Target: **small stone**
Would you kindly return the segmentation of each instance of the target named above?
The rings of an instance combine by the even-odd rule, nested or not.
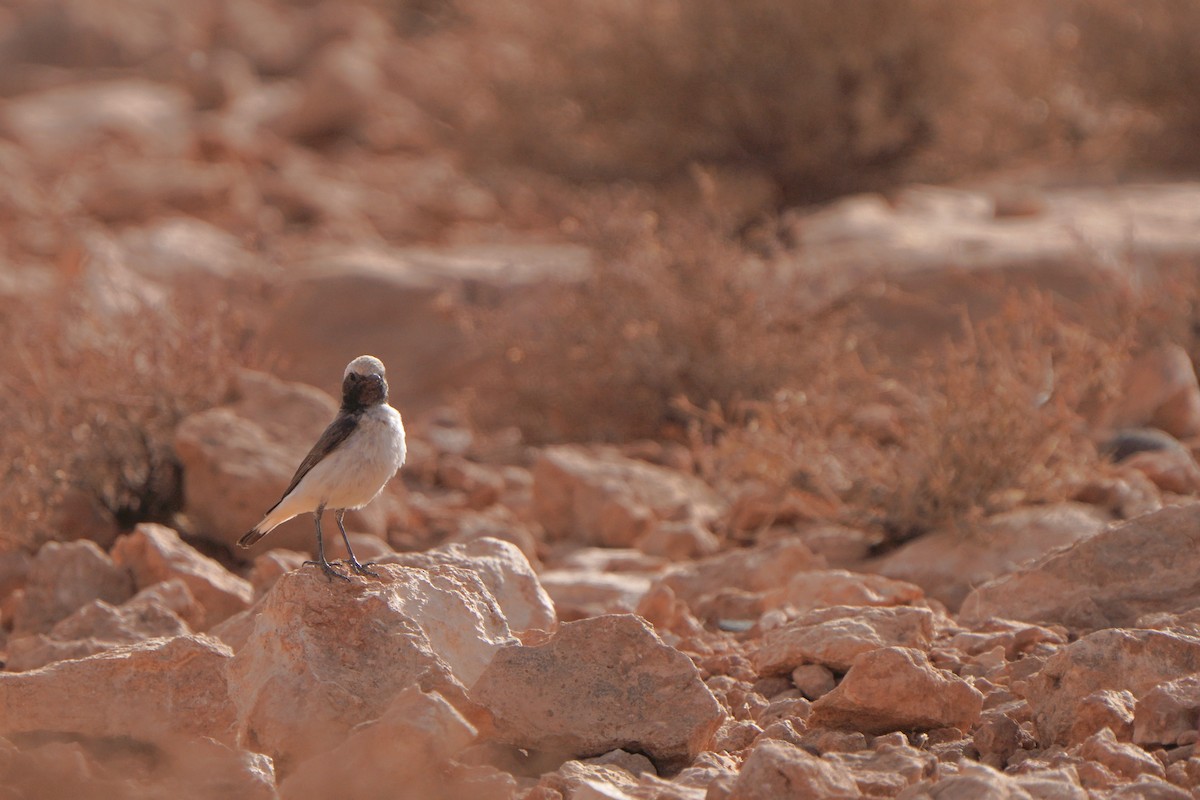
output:
[[[854,730],[875,734],[898,730],[929,730],[934,728],[951,727],[967,730],[978,720],[983,704],[983,695],[961,678],[932,666],[923,652],[909,648],[884,647],[861,654],[836,688],[813,703],[810,725]]]
[[[834,689],[836,685],[835,677],[829,668],[820,664],[802,664],[793,669],[791,676],[792,682],[803,695],[810,700],[816,700]]]

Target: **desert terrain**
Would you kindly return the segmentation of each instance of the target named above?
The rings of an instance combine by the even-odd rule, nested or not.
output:
[[[4,0],[0,23],[0,798],[412,798],[416,800],[1109,800],[1200,798],[1200,382],[1200,8],[1182,0],[809,2],[396,0]],[[293,518],[249,551],[234,545],[276,500],[337,408],[343,367],[364,352],[380,357],[408,432],[408,462],[376,500],[345,516],[355,550],[379,575],[332,582],[313,565],[313,519]],[[330,557],[345,550],[326,515]]]

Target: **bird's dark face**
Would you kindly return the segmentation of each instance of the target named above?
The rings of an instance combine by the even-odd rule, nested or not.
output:
[[[349,372],[344,376],[342,391],[342,410],[356,410],[386,402],[388,397],[388,387],[385,379],[381,374],[374,372],[363,374],[356,372]]]

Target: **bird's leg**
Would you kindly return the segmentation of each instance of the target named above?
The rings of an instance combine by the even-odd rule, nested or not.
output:
[[[369,569],[376,562],[369,562],[366,564],[360,564],[353,553],[343,521],[345,509],[337,509],[335,512],[335,517],[345,543],[347,551],[349,555],[347,562],[356,573],[365,576],[380,577],[377,573]]]
[[[349,581],[348,577],[336,571],[331,564],[327,560],[324,553],[322,532],[321,527],[321,519],[324,509],[324,505],[320,505],[314,513],[318,551],[318,559],[315,561],[310,560],[304,562],[305,566],[310,564],[319,566],[329,579],[336,578],[345,581]]]

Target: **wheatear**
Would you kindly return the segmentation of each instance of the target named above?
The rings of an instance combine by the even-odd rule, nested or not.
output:
[[[239,547],[250,547],[277,526],[302,513],[313,512],[315,517],[318,560],[304,563],[319,565],[327,576],[349,581],[325,559],[321,526],[322,513],[327,507],[333,510],[349,555],[347,563],[357,574],[378,576],[354,557],[343,521],[345,510],[361,508],[373,500],[404,463],[406,454],[405,432],[400,414],[388,404],[388,387],[383,363],[375,357],[364,355],[351,361],[344,372],[341,406],[337,415],[301,463],[282,497],[258,525],[239,540]]]

